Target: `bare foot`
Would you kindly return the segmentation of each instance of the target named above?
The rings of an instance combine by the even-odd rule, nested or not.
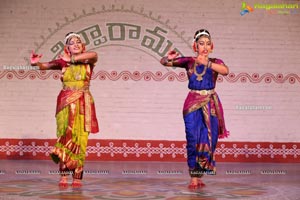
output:
[[[205,185],[199,177],[198,179],[198,186],[200,187],[204,187]]]
[[[198,185],[198,179],[196,177],[192,177],[190,183],[188,187],[190,189],[197,189]]]
[[[61,176],[61,178],[59,182],[59,187],[65,188],[68,187],[67,177],[65,176]]]
[[[72,186],[74,188],[78,188],[82,187],[82,184],[80,179],[73,179]]]

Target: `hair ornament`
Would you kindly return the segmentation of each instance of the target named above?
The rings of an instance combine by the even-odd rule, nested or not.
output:
[[[195,34],[194,41],[195,43],[201,36],[205,35],[209,37],[210,39],[210,34],[205,30],[204,30],[200,32],[196,35]]]
[[[77,38],[81,39],[80,35],[76,33],[71,33],[67,35],[64,40],[64,43],[67,44],[68,40],[72,37],[79,37]]]

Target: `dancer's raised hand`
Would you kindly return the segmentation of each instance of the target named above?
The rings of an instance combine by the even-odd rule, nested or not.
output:
[[[41,57],[42,57],[42,54],[38,55],[39,54],[34,54],[36,53],[32,50],[30,58],[30,61],[32,66],[36,66],[38,62],[39,62]]]

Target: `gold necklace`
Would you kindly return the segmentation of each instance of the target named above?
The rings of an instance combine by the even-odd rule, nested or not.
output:
[[[208,66],[204,66],[204,67],[203,71],[199,74],[196,69],[197,63],[195,59],[194,68],[194,72],[197,77],[197,80],[200,81],[203,79],[204,78],[202,78],[205,73],[206,73],[207,67]]]

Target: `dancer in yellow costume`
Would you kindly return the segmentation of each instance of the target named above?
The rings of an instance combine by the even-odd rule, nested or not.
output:
[[[89,133],[97,133],[99,130],[96,115],[94,101],[89,89],[92,72],[98,57],[96,52],[89,51],[85,51],[85,46],[82,42],[80,37],[81,36],[73,32],[69,32],[65,38],[65,43],[64,54],[57,59],[49,62],[39,62],[42,55],[38,55],[32,52],[31,57],[31,66],[38,66],[40,70],[61,70],[62,74],[61,78],[63,85],[63,87],[57,98],[56,118],[57,124],[57,141],[51,154],[52,159],[57,163],[59,163],[59,168],[61,176],[59,184],[60,187],[68,187],[67,176],[68,174],[72,174],[73,178],[72,187],[81,187],[82,185],[81,181],[83,176],[83,170]]]

